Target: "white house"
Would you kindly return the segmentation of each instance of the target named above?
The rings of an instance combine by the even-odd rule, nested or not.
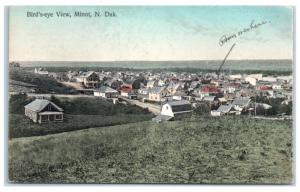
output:
[[[237,79],[241,79],[242,77],[242,75],[240,74],[236,74],[234,75],[229,75],[229,79],[233,80]]]
[[[106,86],[103,86],[99,89],[94,90],[94,96],[96,96],[106,98],[115,98],[119,95],[118,91],[115,90],[111,88]]]
[[[257,79],[253,77],[249,76],[248,75],[245,79],[245,81],[254,86],[256,85]]]
[[[257,81],[261,81],[263,78],[262,74],[249,74],[251,75],[247,75],[247,77],[251,77],[256,79]]]
[[[282,86],[278,84],[273,84],[272,87],[273,90],[281,90],[282,88]]]
[[[34,73],[42,75],[48,75],[49,74],[48,71],[47,71],[43,68],[37,68],[39,69],[35,68]]]

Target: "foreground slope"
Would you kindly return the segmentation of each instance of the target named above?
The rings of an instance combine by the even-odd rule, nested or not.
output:
[[[89,129],[45,136],[13,139],[9,143],[9,177],[12,182],[39,183],[265,183],[292,183],[292,123],[288,121],[255,120],[245,117],[199,118],[195,120],[169,122],[158,124],[151,122],[143,122],[107,127]]]

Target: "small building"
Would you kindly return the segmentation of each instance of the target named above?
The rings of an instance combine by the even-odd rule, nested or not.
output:
[[[157,87],[158,85],[158,80],[150,80],[149,82],[148,80],[146,87],[149,88]]]
[[[48,71],[44,68],[35,68],[34,71],[35,74],[44,75],[48,75]]]
[[[25,116],[29,117],[33,122],[38,123],[58,122],[63,122],[63,115],[64,117],[63,109],[57,106],[57,105],[50,101],[45,99],[37,99],[33,101],[25,106]]]
[[[119,95],[118,91],[115,90],[111,88],[106,86],[103,86],[98,89],[94,90],[94,96],[96,96],[106,98],[115,98]]]
[[[232,103],[234,109],[241,112],[242,111],[246,110],[250,105],[251,101],[252,100],[248,97],[238,97],[234,99]]]
[[[170,95],[174,95],[177,91],[179,91],[183,90],[183,86],[181,82],[174,83],[176,82],[171,81],[169,85],[168,85],[166,89]]]
[[[192,109],[191,103],[185,100],[181,100],[179,101],[170,101],[166,103],[162,106],[160,115],[169,116],[176,120],[176,119],[180,119],[182,118],[191,116],[193,110]]]
[[[136,90],[140,89],[141,87],[142,79],[129,79],[124,82],[123,83],[121,87],[121,89]]]
[[[218,109],[216,110],[212,110],[211,113],[212,116],[219,116],[233,114],[240,114],[240,112],[238,112],[234,111],[233,107],[230,103],[230,105],[220,105]]]
[[[153,101],[160,102],[167,94],[166,88],[164,86],[162,87],[154,87],[149,90],[149,98],[147,98],[151,101]]]
[[[88,71],[83,73],[78,77],[76,79],[77,82],[81,83],[84,87],[89,88],[96,88],[98,86],[99,80],[99,76],[96,72],[92,71]]]
[[[188,95],[184,92],[182,91],[176,91],[172,97],[173,100],[183,100],[184,97]]]
[[[127,90],[121,90],[121,94],[119,94],[123,97],[130,99],[134,99],[134,100],[138,99],[137,93],[136,95],[133,91]]]

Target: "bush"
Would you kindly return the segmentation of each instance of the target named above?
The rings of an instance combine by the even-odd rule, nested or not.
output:
[[[209,115],[211,110],[209,105],[206,103],[201,103],[201,105],[200,103],[198,107],[197,105],[197,107],[194,111],[195,114],[200,115]]]
[[[29,98],[28,99],[26,94],[20,94],[16,95],[11,95],[9,101],[9,113],[20,114],[24,114],[24,106],[26,105],[32,101],[33,100]]]

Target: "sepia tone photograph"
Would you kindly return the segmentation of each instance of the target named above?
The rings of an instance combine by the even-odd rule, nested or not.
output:
[[[294,26],[294,7],[280,6],[8,6],[8,13],[8,139],[8,179],[11,184],[283,184],[293,184],[295,179],[293,110]]]

